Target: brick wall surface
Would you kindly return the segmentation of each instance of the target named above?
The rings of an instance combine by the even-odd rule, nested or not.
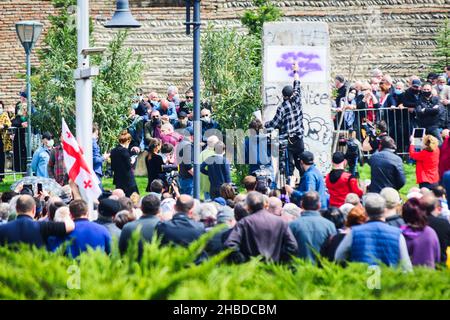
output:
[[[431,55],[435,45],[434,39],[439,27],[450,12],[450,2],[445,0],[299,0],[278,0],[274,2],[283,10],[285,20],[302,21],[326,21],[330,26],[332,73],[349,74],[349,65],[354,65],[358,57],[355,77],[367,79],[370,69],[378,67],[397,78],[405,77],[423,71],[423,66],[433,59]],[[185,11],[183,0],[129,0],[134,15],[142,24],[142,28],[131,31],[126,43],[135,52],[142,55],[145,65],[142,87],[146,90],[155,90],[163,95],[168,85],[176,83],[182,91],[190,85],[192,77],[192,36],[186,36],[184,23]],[[24,51],[16,37],[14,23],[20,20],[39,20],[44,23],[44,29],[49,24],[47,18],[54,10],[49,0],[0,0],[0,99],[10,105],[17,101],[18,93],[24,86],[24,82],[16,76],[25,72]],[[243,31],[239,18],[246,9],[251,6],[251,0],[202,0],[202,18],[205,24],[212,23],[217,28],[226,27],[230,28],[235,27]],[[94,35],[97,45],[106,45],[115,31],[103,28],[102,24],[111,17],[115,6],[115,0],[90,0],[91,14],[95,24]],[[33,64],[38,63],[34,57]]]

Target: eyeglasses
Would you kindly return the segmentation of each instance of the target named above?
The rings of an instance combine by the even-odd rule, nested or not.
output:
[[[193,96],[186,96],[186,99],[193,99]]]

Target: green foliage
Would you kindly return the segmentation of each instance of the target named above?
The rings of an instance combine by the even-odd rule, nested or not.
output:
[[[262,103],[261,96],[261,70],[254,65],[253,61],[260,58],[256,52],[260,41],[253,37],[240,34],[234,29],[230,30],[226,29],[215,31],[210,24],[202,39],[202,57],[201,64],[205,98],[211,102],[215,119],[219,122],[223,129],[230,129],[247,128],[253,112],[260,108]]]
[[[241,18],[242,24],[248,28],[249,34],[253,35],[261,39],[262,37],[262,31],[264,22],[278,21],[282,15],[282,11],[273,4],[271,0],[253,0],[253,5],[257,8],[253,10],[246,10]]]
[[[369,288],[368,282],[374,273],[369,270],[367,265],[350,263],[346,268],[323,260],[321,268],[299,259],[295,259],[292,265],[265,264],[256,259],[241,265],[230,265],[222,262],[228,253],[225,252],[199,265],[193,262],[212,234],[206,235],[187,248],[177,247],[161,247],[155,238],[153,242],[144,245],[142,259],[137,261],[137,234],[134,234],[132,244],[124,256],[120,256],[115,241],[110,257],[99,251],[90,250],[75,260],[63,256],[61,252],[52,253],[23,246],[19,251],[13,251],[0,246],[0,299],[176,299],[350,299],[450,299],[450,270],[431,270],[423,268],[415,268],[414,273],[405,274],[400,270],[382,266],[380,270],[380,289],[373,290]],[[76,283],[79,274],[79,289],[69,289],[68,284]]]
[[[440,30],[436,38],[436,49],[433,56],[437,57],[438,61],[432,66],[436,73],[442,73],[444,67],[450,65],[450,23],[448,18],[446,18],[441,29]]]
[[[70,128],[75,129],[75,82],[73,73],[77,66],[77,36],[75,14],[72,6],[76,4],[76,0],[52,0],[53,5],[59,9],[57,15],[49,17],[51,25],[44,39],[44,48],[38,51],[40,66],[33,78],[33,92],[36,96],[34,100],[38,111],[33,116],[33,120],[37,127],[44,131],[49,131],[58,136],[61,129],[61,118],[64,117]],[[93,80],[93,108],[94,120],[99,124],[102,135],[100,142],[103,150],[107,150],[115,144],[118,133],[126,127],[126,120],[131,99],[140,80],[143,66],[140,57],[134,57],[131,50],[124,47],[124,42],[127,36],[127,32],[118,32],[112,40],[103,56],[97,56],[91,59],[91,64],[99,66],[100,75]]]

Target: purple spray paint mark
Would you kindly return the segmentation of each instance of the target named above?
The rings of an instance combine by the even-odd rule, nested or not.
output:
[[[317,59],[321,59],[319,55],[314,53],[308,54],[301,52],[287,52],[281,55],[281,59],[276,64],[277,68],[283,68],[289,72],[289,76],[293,77],[294,75],[292,71],[292,64],[294,63],[298,64],[299,68],[299,77],[301,78],[307,74],[312,72],[321,71],[323,70],[321,65],[313,60]]]

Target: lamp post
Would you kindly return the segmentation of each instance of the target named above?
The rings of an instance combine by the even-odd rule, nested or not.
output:
[[[200,199],[200,164],[201,142],[201,138],[202,134],[200,118],[200,50],[200,30],[201,26],[200,7],[200,0],[191,0],[186,0],[186,34],[190,35],[190,26],[194,26],[193,41],[193,78],[194,104],[193,108],[194,124],[194,166],[193,164],[194,172],[194,190],[193,194],[195,199]],[[195,21],[190,22],[190,13],[192,1],[194,10],[193,19]]]
[[[28,176],[32,176],[32,172],[31,163],[32,159],[31,140],[31,86],[30,82],[31,72],[31,60],[30,58],[32,49],[33,49],[41,33],[44,25],[39,22],[35,21],[22,21],[15,24],[17,35],[21,43],[25,50],[26,56],[26,84],[27,106],[27,174]]]
[[[84,157],[89,166],[92,166],[92,126],[93,122],[92,101],[92,77],[98,75],[99,71],[98,67],[90,67],[89,55],[101,53],[105,48],[89,48],[89,0],[77,0],[77,41],[78,69],[75,70],[76,90],[76,134],[84,153]],[[141,26],[132,16],[129,9],[128,0],[117,0],[117,9],[111,20],[104,27],[115,28],[134,28]],[[88,199],[82,193],[83,198]],[[92,207],[93,203],[88,205]]]

